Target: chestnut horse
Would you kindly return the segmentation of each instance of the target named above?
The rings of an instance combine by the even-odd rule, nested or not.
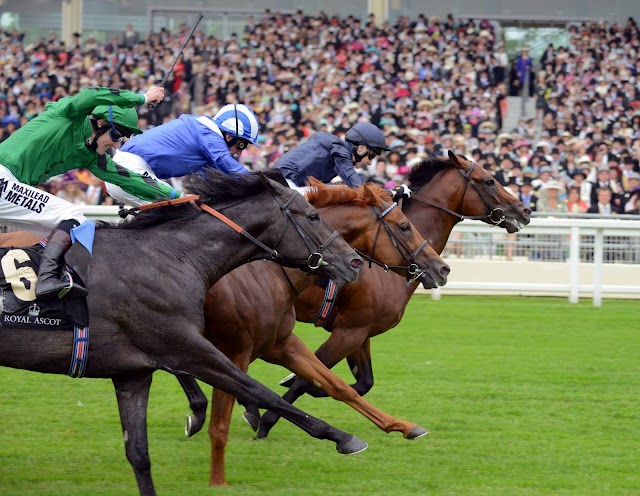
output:
[[[287,269],[268,262],[259,262],[243,266],[226,276],[210,290],[205,301],[206,329],[205,336],[243,371],[247,371],[251,362],[257,358],[283,366],[320,387],[335,399],[344,402],[362,414],[385,432],[401,432],[406,439],[418,439],[429,432],[416,424],[397,419],[377,409],[362,398],[340,378],[324,366],[307,346],[292,332],[296,319],[293,305],[296,298],[315,280],[301,271]],[[411,262],[405,254],[419,252],[413,263],[422,271],[421,280],[426,287],[433,288],[445,283],[449,268],[424,241],[400,210],[392,203],[389,194],[378,186],[373,185],[352,189],[345,186],[328,186],[316,181],[311,181],[313,188],[307,195],[308,201],[317,208],[322,218],[337,229],[341,236],[359,252],[372,254],[378,264],[390,266],[405,284],[412,284],[415,277],[410,271]],[[215,485],[226,485],[224,456],[235,398],[221,390],[214,388],[209,432],[212,451],[210,484]],[[200,430],[205,420],[204,415],[190,415],[188,419],[187,436]],[[193,378],[187,376],[178,378],[186,391],[201,391]]]
[[[510,233],[514,233],[530,222],[530,210],[512,195],[485,170],[465,158],[449,152],[448,157],[431,157],[413,167],[408,177],[412,197],[403,203],[403,211],[438,254],[443,251],[453,227],[465,218],[481,220],[485,223],[506,229]],[[370,351],[370,338],[390,330],[400,322],[410,298],[419,284],[415,283],[408,286],[398,277],[386,275],[376,267],[364,269],[358,281],[340,290],[332,312],[323,327],[330,332],[329,338],[316,351],[317,357],[330,369],[346,357],[356,381],[352,387],[363,396],[372,388],[374,381]],[[311,286],[295,301],[296,319],[302,322],[314,322],[324,296],[318,287]],[[319,397],[325,394],[301,378],[289,377],[281,382],[291,387],[283,397],[291,403],[306,392]],[[245,418],[257,431],[258,438],[266,437],[278,418],[278,414],[267,411],[257,423],[256,411],[249,408]]]

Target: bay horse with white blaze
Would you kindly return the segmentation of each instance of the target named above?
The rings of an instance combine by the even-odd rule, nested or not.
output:
[[[149,391],[154,371],[160,369],[175,374],[189,374],[250,404],[276,411],[316,438],[333,440],[339,453],[355,453],[367,447],[366,443],[300,411],[240,370],[204,336],[204,303],[207,292],[223,275],[247,262],[273,257],[279,263],[335,278],[342,284],[354,282],[363,264],[361,258],[320,217],[315,209],[299,194],[259,174],[231,177],[211,169],[198,176],[190,177],[188,189],[199,196],[198,208],[188,204],[156,208],[142,212],[133,220],[122,225],[99,224],[96,228],[90,274],[87,281],[91,326],[86,377],[111,378],[115,388],[125,442],[126,457],[131,462],[141,495],[155,495],[148,450],[146,415]],[[21,330],[6,326],[0,327],[0,365],[45,373],[64,374],[68,373],[74,334],[67,330],[43,331]],[[210,214],[215,203],[217,210],[234,220],[237,232]]]

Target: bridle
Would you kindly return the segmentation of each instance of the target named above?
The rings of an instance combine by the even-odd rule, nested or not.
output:
[[[290,265],[299,266],[306,262],[310,274],[328,263],[324,261],[323,252],[338,236],[338,232],[334,231],[323,244],[318,244],[297,220],[290,211],[289,206],[299,193],[294,190],[286,202],[282,202],[271,190],[267,188],[284,213],[285,223],[281,234],[275,246],[279,245],[283,238],[286,230],[287,218],[291,221],[310,252],[308,259],[291,259],[280,254],[276,249],[272,249],[217,210],[203,203],[198,203],[199,195],[186,195],[182,198],[160,201],[128,209],[120,207],[119,216],[125,218],[129,215],[136,215],[141,211],[164,206],[173,206],[189,202],[196,209],[203,211],[219,219],[235,231],[267,252],[273,260],[278,260]]]
[[[377,206],[372,207],[379,221],[377,230],[374,239],[370,255],[368,255],[355,248],[355,250],[361,257],[369,262],[369,266],[375,264],[383,268],[387,272],[391,269],[398,269],[406,271],[407,282],[411,283],[421,278],[425,271],[419,268],[419,266],[415,263],[415,259],[428,243],[425,239],[420,246],[413,252],[408,248],[404,242],[396,237],[384,217],[399,205],[395,202],[385,210],[381,212]],[[384,228],[390,238],[392,243],[407,262],[408,266],[391,266],[382,263],[374,259],[375,251],[378,238],[382,228]]]
[[[458,170],[466,182],[465,187],[460,204],[462,207],[469,185],[475,190],[478,196],[489,212],[485,215],[473,216],[465,216],[454,211],[444,206],[427,199],[419,197],[415,194],[411,195],[410,199],[418,201],[442,210],[456,217],[461,221],[466,219],[473,220],[488,220],[496,226],[507,220],[504,210],[499,207],[492,208],[485,199],[478,187],[471,179],[471,175],[476,164],[475,162],[470,162],[470,166],[467,171]]]

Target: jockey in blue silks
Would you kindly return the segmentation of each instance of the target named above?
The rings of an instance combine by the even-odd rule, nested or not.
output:
[[[212,117],[184,114],[174,120],[151,129],[131,139],[118,150],[113,157],[114,162],[122,168],[134,171],[160,181],[175,177],[180,177],[207,167],[213,167],[225,173],[245,174],[250,172],[234,158],[251,144],[258,146],[258,136],[260,129],[256,116],[248,106],[241,104],[227,104]],[[107,191],[113,198],[134,206],[140,206],[147,202],[127,193],[117,186],[107,183]]]
[[[356,188],[361,185],[363,181],[356,169],[367,166],[375,156],[381,155],[383,151],[389,151],[384,134],[378,127],[368,122],[358,122],[347,131],[344,141],[334,135],[324,132],[318,132],[314,134],[304,143],[288,151],[276,162],[275,167],[280,169],[290,186],[304,194],[307,190],[306,182],[309,177],[315,178],[327,184],[338,175],[348,187]],[[408,198],[412,192],[404,185],[400,185],[392,193],[395,201],[403,196]]]

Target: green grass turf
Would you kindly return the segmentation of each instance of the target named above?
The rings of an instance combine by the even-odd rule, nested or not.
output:
[[[297,406],[369,442],[369,450],[352,457],[339,456],[330,442],[314,440],[284,420],[276,426],[267,440],[256,442],[235,408],[227,454],[227,478],[232,488],[208,488],[209,441],[205,432],[186,441],[182,435],[184,415],[188,412],[186,401],[176,381],[167,373],[155,373],[149,409],[149,434],[153,476],[159,495],[398,495],[466,496],[531,495],[611,496],[640,494],[640,314],[638,302],[605,300],[602,308],[593,308],[588,300],[572,306],[565,299],[509,297],[445,297],[440,301],[414,296],[399,327],[371,341],[376,384],[366,399],[389,413],[428,427],[433,433],[417,441],[405,441],[400,434],[385,434],[349,408],[330,399],[301,398]],[[0,496],[137,495],[137,486],[124,453],[114,392],[109,380],[76,379],[0,368]],[[276,383],[286,374],[281,368],[256,361],[249,373],[274,390],[283,391]],[[299,325],[297,333],[314,349],[326,337],[323,331]],[[351,382],[344,363],[335,369]]]

